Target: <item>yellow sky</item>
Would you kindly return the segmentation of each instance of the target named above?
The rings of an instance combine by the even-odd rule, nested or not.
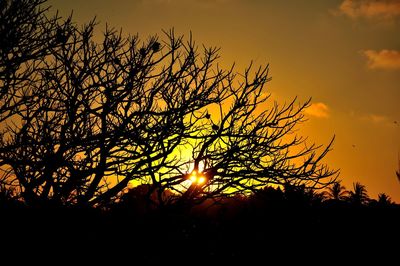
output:
[[[307,113],[309,121],[302,125],[300,133],[321,144],[328,143],[332,135],[337,135],[334,149],[328,156],[326,162],[335,168],[341,168],[340,178],[349,190],[353,181],[358,181],[366,185],[370,196],[375,198],[379,192],[388,193],[395,201],[400,202],[400,184],[396,178],[395,172],[398,167],[398,155],[400,145],[400,0],[333,0],[329,1],[311,0],[307,1],[219,0],[71,0],[50,0],[50,4],[65,15],[74,10],[74,19],[79,23],[87,22],[95,15],[100,22],[99,27],[104,29],[105,23],[133,34],[138,33],[145,39],[150,35],[157,34],[162,35],[161,30],[174,27],[177,34],[188,35],[191,30],[198,44],[221,47],[221,62],[226,68],[236,61],[237,71],[242,71],[252,60],[256,65],[270,63],[272,80],[269,85],[270,92],[281,101],[288,101],[297,95],[301,101],[312,96],[313,104]]]

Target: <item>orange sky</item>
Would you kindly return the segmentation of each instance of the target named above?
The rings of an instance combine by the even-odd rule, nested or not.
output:
[[[301,133],[320,144],[326,144],[335,133],[336,137],[334,148],[325,161],[332,167],[341,169],[340,178],[349,190],[353,181],[358,181],[366,185],[370,196],[375,198],[380,191],[389,194],[396,202],[400,202],[400,184],[396,178],[395,172],[398,167],[398,156],[400,146],[400,0],[332,0],[328,1],[312,0],[305,1],[221,0],[71,0],[50,0],[50,4],[64,15],[74,10],[74,19],[79,23],[87,22],[95,15],[100,22],[99,28],[104,29],[106,23],[117,28],[123,28],[125,33],[139,34],[144,39],[153,34],[162,35],[161,30],[174,27],[177,34],[188,35],[191,30],[198,44],[221,47],[221,63],[227,67],[236,61],[237,71],[242,71],[252,60],[257,65],[270,63],[272,80],[269,85],[269,91],[282,102],[297,96],[302,100],[312,97],[313,106],[306,112],[310,120],[301,126]]]

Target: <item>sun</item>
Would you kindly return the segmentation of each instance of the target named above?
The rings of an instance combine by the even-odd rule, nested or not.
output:
[[[201,172],[194,171],[190,174],[189,179],[192,183],[192,184],[196,183],[194,184],[200,184],[198,185],[205,183],[207,179],[206,178]]]

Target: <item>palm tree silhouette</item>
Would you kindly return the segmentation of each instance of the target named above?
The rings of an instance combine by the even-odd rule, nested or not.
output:
[[[349,202],[354,204],[357,205],[361,205],[365,204],[369,201],[369,197],[367,193],[367,190],[365,186],[358,182],[354,183],[353,184],[353,190],[349,192],[349,196],[348,198]]]
[[[391,199],[387,194],[383,193],[379,193],[378,196],[378,204],[381,206],[388,206],[392,204],[393,203]]]
[[[341,183],[341,180],[334,182],[328,189],[326,193],[326,194],[329,198],[337,201],[345,200],[349,193],[346,189]]]

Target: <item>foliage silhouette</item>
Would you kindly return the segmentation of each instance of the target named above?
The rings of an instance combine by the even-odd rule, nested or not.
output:
[[[95,42],[94,34],[95,20],[79,28],[68,18],[63,22],[58,16],[47,18],[48,8],[40,8],[45,1],[10,0],[3,2],[1,38],[14,41],[2,43],[1,74],[1,117],[3,130],[0,146],[0,164],[7,177],[8,186],[14,185],[28,205],[42,204],[47,201],[63,205],[103,205],[115,199],[131,184],[146,184],[149,204],[163,206],[178,203],[188,205],[202,202],[209,198],[217,198],[238,193],[249,194],[270,184],[300,186],[325,187],[335,179],[336,172],[321,162],[329,150],[333,140],[325,147],[307,144],[305,139],[294,134],[295,127],[303,120],[303,111],[310,103],[297,104],[297,99],[280,105],[272,101],[264,86],[270,80],[268,66],[253,70],[251,65],[241,74],[235,74],[234,67],[224,71],[218,67],[219,48],[197,47],[191,36],[186,40],[172,31],[164,32],[163,39],[154,36],[143,42],[136,36],[125,37],[122,32],[107,27],[100,42]],[[190,180],[196,172],[201,182]],[[173,192],[173,196],[164,197],[166,190]],[[15,17],[25,18],[14,24]],[[10,35],[19,37],[14,39],[5,38]]]
[[[326,254],[326,249],[339,248],[352,259],[354,241],[343,241],[347,235],[359,239],[358,246],[377,254],[386,254],[389,248],[384,244],[384,253],[378,252],[383,242],[397,239],[400,235],[398,228],[400,220],[399,206],[395,204],[389,208],[381,205],[366,205],[362,208],[351,204],[343,204],[331,205],[329,199],[321,202],[310,197],[309,188],[289,188],[289,192],[281,188],[265,187],[249,197],[238,195],[217,200],[209,199],[189,210],[183,209],[173,212],[156,209],[144,209],[150,185],[146,184],[131,189],[130,193],[125,193],[120,201],[113,204],[109,209],[102,211],[97,208],[63,207],[56,206],[18,207],[23,211],[15,212],[7,212],[0,208],[2,235],[3,239],[7,239],[6,247],[1,250],[11,254],[8,250],[36,254],[44,249],[48,252],[61,258],[67,254],[75,259],[76,254],[91,261],[112,259],[114,262],[122,257],[114,254],[129,254],[126,258],[130,261],[138,261],[150,264],[159,264],[168,259],[179,258],[178,264],[192,260],[217,263],[241,261],[259,263],[259,256],[248,256],[254,252],[260,254],[267,251],[271,254],[296,254],[295,261],[310,261],[318,254]],[[106,255],[94,256],[95,252],[106,249]],[[303,253],[311,248],[313,252],[312,258]],[[48,241],[37,245],[38,236]],[[336,236],[328,241],[324,239],[332,235]],[[378,241],[370,241],[372,237]],[[21,240],[25,244],[20,247]],[[21,248],[11,249],[16,246]]]
[[[380,193],[379,192],[378,197],[377,203],[381,206],[389,206],[393,204],[393,203],[390,196],[389,196],[385,193]]]
[[[345,190],[347,189],[342,185],[340,180],[337,180],[331,185],[327,188],[326,195],[329,198],[337,201],[344,200],[347,198],[349,192]]]
[[[354,184],[353,182],[353,190],[351,191],[349,191],[348,201],[353,204],[359,206],[364,205],[368,203],[370,199],[367,193],[366,187],[360,183],[359,182],[355,182]]]

